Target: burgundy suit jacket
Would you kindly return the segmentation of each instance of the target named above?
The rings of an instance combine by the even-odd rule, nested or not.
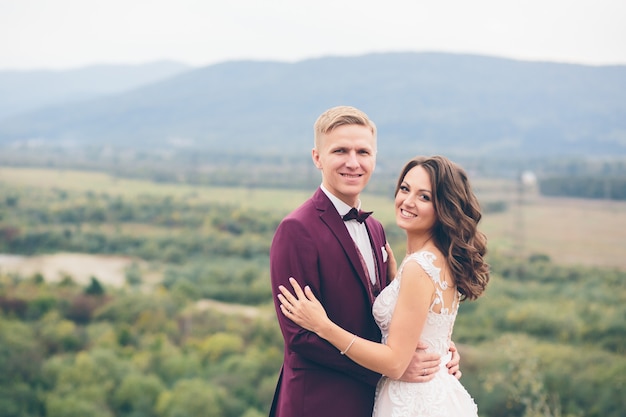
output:
[[[376,384],[381,376],[364,368],[339,353],[338,349],[312,332],[305,330],[283,316],[276,297],[279,284],[292,289],[288,281],[289,277],[295,277],[301,286],[308,285],[325,308],[330,319],[345,329],[359,336],[380,343],[380,331],[373,318],[371,309],[374,299],[355,245],[342,219],[331,202],[322,190],[318,189],[312,197],[285,218],[277,228],[270,251],[270,267],[272,287],[278,320],[284,339],[284,359],[275,393],[270,416],[277,417],[371,417]],[[371,216],[366,221],[382,289],[387,285],[387,257],[383,255],[386,239],[382,225]]]

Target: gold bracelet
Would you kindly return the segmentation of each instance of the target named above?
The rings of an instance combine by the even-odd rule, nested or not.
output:
[[[345,355],[354,343],[356,341],[357,337],[356,335],[353,335],[353,337],[351,341],[344,351],[341,351],[340,353],[341,355]]]

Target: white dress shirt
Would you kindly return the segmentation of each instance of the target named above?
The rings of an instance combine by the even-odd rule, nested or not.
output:
[[[371,282],[374,284],[376,283],[376,277],[375,266],[370,239],[365,223],[360,223],[355,219],[344,222],[350,235],[360,251],[363,258],[366,264]],[[332,194],[321,184],[321,190],[326,194],[333,204],[338,212],[342,217],[350,211],[351,207]],[[359,210],[361,206],[361,202],[359,199],[356,209]]]

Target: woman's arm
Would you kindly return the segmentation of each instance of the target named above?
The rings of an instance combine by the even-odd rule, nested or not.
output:
[[[285,287],[281,286],[278,296],[282,313],[288,318],[333,344],[337,349],[362,366],[394,379],[400,378],[411,361],[420,337],[434,291],[432,281],[417,263],[409,262],[404,268],[399,293],[399,297],[394,312],[386,345],[369,341],[358,337],[336,325],[328,318],[324,309],[308,286],[303,290],[293,278],[290,281],[296,295],[290,293]]]

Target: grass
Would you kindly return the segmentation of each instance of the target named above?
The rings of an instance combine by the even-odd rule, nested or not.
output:
[[[288,190],[271,190],[244,188],[197,186],[182,184],[156,183],[151,181],[117,178],[106,173],[82,171],[25,168],[11,168],[1,167],[0,172],[0,181],[14,187],[24,186],[45,189],[58,189],[70,192],[82,192],[105,193],[129,198],[141,195],[148,195],[178,198],[191,198],[201,202],[214,202],[255,208],[261,210],[270,210],[274,209],[288,211],[295,207],[308,196],[311,192]]]
[[[483,200],[508,202],[509,209],[503,213],[486,213],[480,227],[489,237],[489,249],[514,254],[546,254],[557,263],[568,265],[581,265],[618,268],[626,271],[626,202],[554,198],[545,198],[527,191],[521,204],[515,192],[515,185],[502,180],[478,180],[473,185]],[[178,184],[163,184],[142,180],[120,179],[104,173],[66,170],[9,168],[3,166],[0,170],[0,182],[10,187],[32,187],[44,190],[57,189],[71,193],[80,192],[106,193],[130,198],[144,194],[176,198],[189,198],[202,202],[216,202],[236,205],[245,209],[270,210],[279,215],[284,215],[310,196],[314,190],[294,190],[197,186]],[[394,211],[392,198],[365,193],[362,197],[363,207],[374,211],[377,218],[389,227],[394,227]]]

